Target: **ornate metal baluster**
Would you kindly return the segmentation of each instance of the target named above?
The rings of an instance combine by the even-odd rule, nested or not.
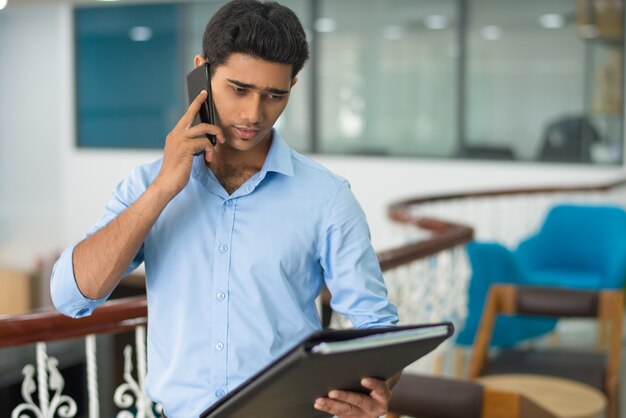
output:
[[[98,388],[97,373],[96,350],[96,338],[94,334],[86,336],[85,343],[87,366],[87,382],[88,388],[89,410],[89,418],[99,418],[99,401]]]
[[[133,366],[132,353],[132,347],[128,344],[124,350],[124,383],[117,388],[114,394],[114,401],[115,405],[126,410],[118,412],[117,418],[155,418],[155,413],[152,409],[156,409],[157,416],[161,415],[161,405],[156,405],[149,399],[145,393],[146,360],[145,327],[141,326],[136,328],[135,335],[136,342],[137,372],[137,381],[132,375]],[[136,409],[136,416],[129,409],[134,406]]]
[[[43,343],[37,343],[36,350],[38,385],[38,391],[39,403],[42,414],[46,418],[48,415],[49,400],[48,385],[48,380],[46,366],[47,355],[46,350],[46,345]]]
[[[37,418],[53,418],[57,413],[60,418],[70,418],[76,416],[77,408],[75,401],[66,395],[61,395],[64,388],[64,381],[62,376],[58,370],[58,360],[52,357],[48,357],[45,343],[37,343],[36,349],[37,379],[37,384],[35,384],[35,369],[33,365],[28,365],[24,367],[22,373],[24,377],[21,390],[23,398],[26,402],[19,405],[12,411],[11,418],[27,418],[29,412]],[[32,396],[37,390],[38,394],[39,405],[36,404]],[[51,399],[49,397],[49,390],[55,391]]]
[[[125,410],[118,413],[117,418],[132,418],[134,415],[127,410],[133,406],[134,402],[137,406],[138,417],[145,417],[140,408],[139,398],[142,396],[142,392],[132,375],[133,366],[132,365],[132,347],[128,344],[124,349],[124,373],[123,375],[125,383],[121,384],[116,390],[114,394],[114,402],[117,407],[125,409]]]

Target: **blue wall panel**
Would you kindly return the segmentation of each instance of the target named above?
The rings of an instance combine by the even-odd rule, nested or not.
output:
[[[178,4],[83,8],[75,10],[76,40],[77,118],[77,142],[80,147],[146,148],[162,148],[166,135],[176,123],[182,112],[181,105],[185,94],[179,22],[181,13]],[[137,27],[147,27],[151,33],[150,39],[140,42],[132,40],[130,36],[131,30]]]

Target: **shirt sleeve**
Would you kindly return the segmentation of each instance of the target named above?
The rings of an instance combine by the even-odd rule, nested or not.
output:
[[[387,299],[387,291],[376,255],[371,243],[370,234],[365,215],[349,187],[348,183],[344,181],[332,203],[323,225],[320,252],[320,260],[324,273],[325,282],[332,296],[331,301],[332,309],[349,319],[356,328],[368,328],[394,326],[398,321],[397,308]]]
[[[100,305],[107,300],[110,295],[96,300],[85,297],[79,290],[74,273],[73,262],[73,254],[77,242],[65,250],[54,265],[51,276],[50,286],[52,302],[57,310],[67,316],[78,318],[90,315]],[[114,190],[111,198],[105,208],[104,213],[100,219],[85,235],[83,239],[93,234],[105,226],[135,201],[147,188],[145,176],[137,169],[126,179],[118,184]],[[140,265],[143,261],[143,244],[123,275],[126,276]]]

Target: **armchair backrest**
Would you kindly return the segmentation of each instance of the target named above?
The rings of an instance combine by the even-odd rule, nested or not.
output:
[[[597,273],[602,276],[602,287],[611,288],[621,287],[626,279],[626,212],[621,207],[586,205],[557,205],[550,210],[541,228],[537,234],[521,243],[515,254],[532,270],[567,270]]]

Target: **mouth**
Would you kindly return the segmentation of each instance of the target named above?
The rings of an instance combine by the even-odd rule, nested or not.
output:
[[[240,138],[245,139],[251,139],[255,137],[259,132],[261,130],[257,129],[252,129],[236,127],[233,127],[236,132]]]

